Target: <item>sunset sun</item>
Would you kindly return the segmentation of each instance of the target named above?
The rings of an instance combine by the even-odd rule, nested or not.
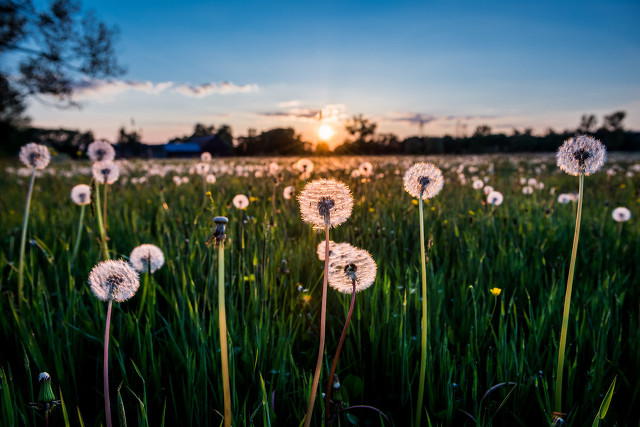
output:
[[[325,141],[332,137],[333,136],[335,132],[334,131],[330,126],[325,124],[325,125],[320,126],[318,130],[318,135],[320,139]]]

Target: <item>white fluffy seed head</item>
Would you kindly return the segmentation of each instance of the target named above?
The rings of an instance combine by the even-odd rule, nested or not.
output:
[[[208,152],[203,152],[200,157],[201,161],[204,162],[210,162],[212,159],[212,155]]]
[[[298,171],[303,174],[310,174],[314,169],[314,164],[311,160],[306,158],[302,158],[295,163],[293,167]]]
[[[429,199],[437,195],[443,189],[444,179],[441,170],[433,164],[427,163],[416,163],[408,169],[405,173],[403,180],[405,190],[411,195],[416,198]]]
[[[374,171],[373,166],[370,162],[366,161],[361,163],[360,164],[358,169],[360,173],[360,176],[367,177],[368,177],[372,176]]]
[[[613,210],[612,214],[612,218],[617,222],[625,222],[631,219],[631,212],[628,208],[624,207],[618,207]]]
[[[139,287],[139,278],[138,274],[128,263],[121,260],[108,260],[99,263],[91,270],[88,280],[92,291],[96,297],[103,301],[107,301],[112,300],[116,302],[122,302],[128,300],[135,294]]]
[[[104,160],[94,163],[92,166],[92,172],[95,180],[102,184],[113,184],[119,178],[120,172],[119,168],[117,164],[111,160]]]
[[[207,184],[215,184],[217,180],[215,175],[211,174],[208,174],[205,179]]]
[[[559,149],[557,153],[557,166],[569,175],[577,176],[580,174],[589,175],[598,171],[604,164],[606,160],[606,148],[600,141],[593,137],[586,135],[580,135],[580,136],[569,138]]]
[[[329,257],[330,261],[337,255],[343,252],[354,248],[353,246],[347,243],[336,243],[330,239],[329,244]],[[325,261],[325,240],[322,240],[317,247],[317,255],[320,261]]]
[[[235,208],[243,210],[247,208],[249,204],[249,200],[247,196],[243,194],[239,194],[234,197],[232,202]]]
[[[501,205],[504,199],[503,195],[501,192],[497,191],[491,191],[487,196],[487,203],[488,203],[492,205],[497,206]]]
[[[47,147],[43,145],[35,143],[29,143],[23,146],[22,145],[19,155],[20,161],[28,167],[34,167],[40,170],[45,168],[49,164],[51,157],[50,153]]]
[[[343,251],[330,258],[328,274],[328,282],[330,286],[341,293],[350,294],[353,292],[353,279],[355,279],[356,285],[356,293],[371,286],[375,280],[377,267],[375,262],[369,253],[365,250],[352,247]]]
[[[105,141],[95,141],[88,145],[87,153],[91,161],[97,162],[109,160],[111,161],[115,159],[115,150],[111,144]]]
[[[148,272],[153,273],[162,267],[165,261],[165,259],[162,250],[153,244],[143,244],[133,249],[130,255],[130,262],[134,269],[140,273],[144,273]]]
[[[78,184],[72,188],[71,194],[71,198],[74,203],[80,206],[87,205],[91,203],[91,187],[85,184]]]
[[[295,187],[293,186],[288,186],[283,189],[283,196],[285,200],[290,200],[293,196],[295,193]]]
[[[344,183],[331,179],[319,179],[311,182],[307,184],[298,196],[298,200],[303,221],[310,223],[316,228],[321,229],[327,226],[334,227],[343,223],[350,217],[354,203],[350,190]]]

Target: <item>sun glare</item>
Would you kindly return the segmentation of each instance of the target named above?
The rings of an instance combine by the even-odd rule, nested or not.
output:
[[[320,126],[318,130],[318,135],[320,139],[325,141],[332,137],[333,136],[335,132],[334,131],[330,126],[325,124],[325,125]]]

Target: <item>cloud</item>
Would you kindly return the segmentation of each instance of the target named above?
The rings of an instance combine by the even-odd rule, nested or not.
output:
[[[215,93],[223,94],[238,93],[246,93],[253,92],[258,90],[258,85],[254,84],[238,85],[231,82],[222,82],[220,83],[206,83],[194,86],[190,85],[179,85],[175,87],[175,91],[185,96],[200,98]]]
[[[321,117],[323,122],[334,123],[344,122],[348,117],[345,106],[341,104],[329,104],[320,109],[314,108],[289,108],[285,110],[258,113],[260,116],[274,118],[279,118],[287,120],[307,122],[314,121],[318,121]]]
[[[297,100],[290,100],[292,101],[288,101],[280,102],[276,105],[280,108],[290,108],[299,107],[301,104],[301,102]]]
[[[246,93],[258,90],[258,85],[254,84],[238,85],[231,82],[210,83],[194,86],[174,83],[170,81],[157,83],[153,83],[149,81],[123,80],[85,79],[72,83],[75,99],[82,100],[87,99],[101,101],[111,101],[117,95],[127,92],[140,92],[155,95],[168,91],[178,93],[184,96],[193,97],[203,97],[215,93],[223,94],[236,93]]]

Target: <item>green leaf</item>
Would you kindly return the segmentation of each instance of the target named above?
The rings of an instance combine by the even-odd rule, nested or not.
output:
[[[592,427],[596,427],[600,425],[600,420],[604,419],[608,411],[611,401],[615,387],[617,375],[612,382],[601,404],[600,408],[592,425]]]

